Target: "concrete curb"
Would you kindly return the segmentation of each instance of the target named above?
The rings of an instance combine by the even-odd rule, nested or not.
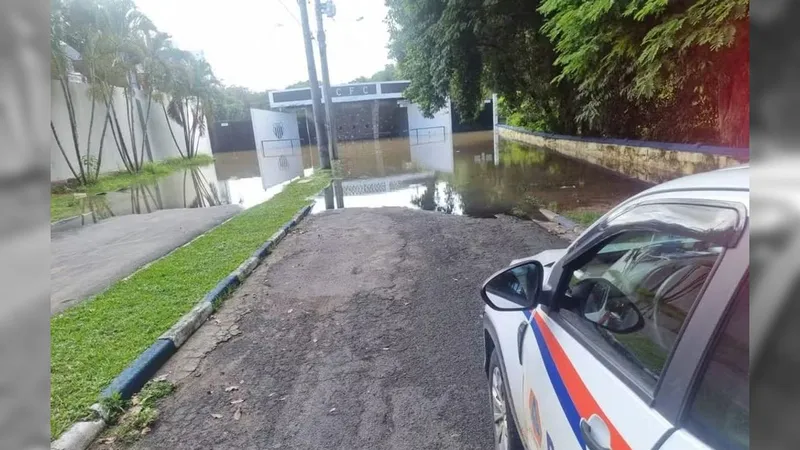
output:
[[[198,302],[192,310],[183,316],[168,330],[158,338],[149,348],[144,351],[101,392],[101,399],[119,393],[123,399],[129,399],[143,387],[158,370],[188,339],[208,318],[230,292],[236,289],[287,234],[309,214],[316,202],[314,199],[311,204],[300,209],[298,213],[236,269],[222,280]],[[56,440],[51,443],[51,450],[85,450],[107,426],[103,416],[97,420],[78,422],[74,424]],[[313,196],[318,197],[321,192]]]
[[[542,215],[546,217],[549,221],[533,220],[533,221],[550,233],[573,242],[586,228],[579,225],[563,216],[544,208],[539,209]]]
[[[74,424],[55,441],[51,443],[51,450],[81,450],[87,448],[100,434],[105,429],[106,425],[104,420],[100,419],[95,421],[78,422]]]
[[[540,212],[551,221],[557,223],[563,227],[569,230],[575,231],[577,228],[581,233],[583,230],[583,228],[571,220],[554,212],[544,208],[540,208]]]

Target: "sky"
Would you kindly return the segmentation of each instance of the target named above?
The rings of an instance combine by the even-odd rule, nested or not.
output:
[[[216,75],[224,84],[244,86],[256,91],[282,89],[295,82],[307,80],[308,76],[298,3],[294,0],[135,0],[138,8],[150,18],[160,30],[171,34],[174,45],[182,49],[202,53],[210,63]],[[382,0],[336,0],[336,16],[332,19],[324,18],[327,42],[329,73],[331,84],[345,83],[360,76],[369,76],[389,63],[387,45],[389,36],[385,22],[386,8]],[[312,34],[317,35],[312,0],[308,7]],[[317,58],[317,71],[319,75],[319,62]]]

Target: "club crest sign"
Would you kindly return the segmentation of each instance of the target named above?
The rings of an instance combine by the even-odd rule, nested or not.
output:
[[[530,419],[534,438],[538,447],[541,448],[542,436],[542,427],[538,401],[532,390],[530,390],[528,397],[528,404],[530,415]]]
[[[273,132],[276,138],[281,140],[284,134],[284,127],[283,122],[274,122],[273,125]]]

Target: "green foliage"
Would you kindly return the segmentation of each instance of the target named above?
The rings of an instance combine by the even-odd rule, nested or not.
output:
[[[555,45],[557,56],[555,63],[561,70],[555,81],[569,80],[577,85],[577,95],[584,100],[579,119],[586,124],[599,123],[600,130],[613,129],[612,121],[620,120],[610,113],[624,111],[641,114],[646,120],[641,123],[632,123],[622,131],[649,138],[672,134],[677,129],[681,135],[692,140],[702,139],[715,131],[720,144],[747,145],[747,115],[749,105],[738,92],[730,92],[733,87],[746,92],[748,86],[746,29],[750,0],[699,0],[691,2],[668,2],[664,0],[630,0],[619,2],[604,0],[544,0],[539,9],[547,17],[542,30]],[[723,123],[715,120],[729,115],[731,107],[736,110],[735,123]]]
[[[254,92],[247,88],[239,86],[226,86],[216,90],[212,98],[214,121],[233,121],[250,120],[250,108],[261,109],[269,109],[270,105],[268,91]]]
[[[741,145],[747,145],[749,105],[748,0],[699,0],[691,2],[668,2],[664,0],[544,0],[538,1],[516,0],[385,0],[389,9],[390,53],[411,84],[404,95],[418,103],[427,115],[445,106],[448,97],[464,115],[476,114],[483,99],[491,92],[497,92],[502,99],[501,109],[511,124],[557,133]]]
[[[173,392],[176,386],[168,380],[164,379],[156,379],[148,382],[137,395],[138,400],[141,405],[152,407],[155,406],[156,401],[167,396]]]
[[[386,64],[384,69],[378,71],[368,77],[362,76],[350,81],[350,83],[381,82],[388,81],[400,80],[404,79],[401,73],[395,64]]]
[[[606,212],[591,211],[585,210],[583,211],[573,211],[561,212],[561,214],[575,222],[580,225],[586,227],[592,224],[598,220]],[[557,208],[552,210],[557,211]]]
[[[115,392],[110,396],[101,398],[100,403],[101,408],[105,410],[106,414],[105,420],[110,424],[115,424],[124,413],[130,402],[124,399],[119,392]]]
[[[328,173],[322,173],[303,183],[295,182],[285,187],[283,191],[264,203],[251,208],[127,278],[114,283],[107,291],[50,318],[51,342],[51,437],[56,438],[93,403],[102,389],[159,336],[194,306],[205,293],[246,259],[304,205],[308,204],[308,198],[330,183]]]
[[[134,396],[129,403],[133,405],[125,414],[119,417],[118,425],[110,430],[101,442],[109,443],[120,442],[127,445],[134,444],[142,435],[147,433],[149,429],[159,417],[159,412],[156,406],[156,401],[172,393],[175,387],[170,381],[163,379],[156,379],[148,382],[139,393]]]
[[[310,83],[309,79],[304,81],[300,81],[292,84],[286,87],[285,89],[294,89],[305,88],[310,87]]]

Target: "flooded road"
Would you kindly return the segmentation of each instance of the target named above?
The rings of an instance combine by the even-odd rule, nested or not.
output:
[[[340,144],[340,163],[336,173],[341,179],[315,204],[315,211],[344,207],[402,206],[474,217],[493,217],[498,214],[508,214],[523,217],[540,218],[539,207],[566,214],[602,213],[627,198],[647,188],[648,184],[588,163],[566,157],[554,152],[500,139],[495,143],[492,132],[472,132],[443,136],[424,136]]]
[[[400,206],[475,217],[493,217],[500,214],[539,218],[538,209],[543,207],[563,213],[603,212],[628,197],[646,188],[647,184],[581,161],[572,159],[550,151],[500,139],[495,143],[492,131],[449,134],[445,135],[434,130],[402,138],[339,142],[339,160],[335,167],[336,186],[319,199],[314,211],[344,207]],[[214,154],[214,164],[175,172],[152,183],[82,199],[83,216],[62,225],[68,227],[90,224],[107,218],[131,214],[145,214],[159,210],[197,208],[225,205],[238,205],[245,209],[267,200],[282,190],[282,185],[264,189],[255,151]],[[316,146],[303,146],[301,153],[306,174],[318,161]]]

